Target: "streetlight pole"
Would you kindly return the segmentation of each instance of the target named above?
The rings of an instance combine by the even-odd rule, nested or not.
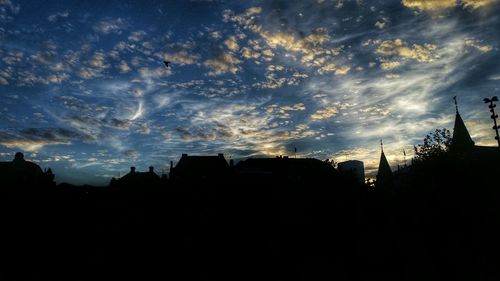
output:
[[[491,118],[492,120],[493,118],[494,124],[493,129],[495,130],[496,134],[495,140],[496,139],[498,143],[498,147],[500,148],[500,138],[498,129],[500,128],[497,124],[497,121],[498,115],[496,115],[494,109],[496,106],[497,105],[493,103],[499,101],[497,97],[495,96],[494,95],[491,99],[487,98],[486,98],[482,100],[486,103],[489,103],[490,112],[492,113]]]

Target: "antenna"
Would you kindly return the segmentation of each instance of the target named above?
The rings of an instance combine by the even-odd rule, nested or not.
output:
[[[454,96],[453,98],[456,110],[456,113],[458,113],[458,109],[457,96]]]
[[[496,134],[495,139],[496,139],[498,143],[498,147],[500,148],[500,137],[498,129],[500,129],[500,127],[497,123],[497,120],[498,116],[495,112],[494,107],[495,109],[496,105],[494,102],[498,102],[499,100],[497,96],[493,96],[492,98],[487,98],[483,99],[484,103],[489,103],[490,112],[492,113],[491,118],[494,122],[493,131],[494,129]]]

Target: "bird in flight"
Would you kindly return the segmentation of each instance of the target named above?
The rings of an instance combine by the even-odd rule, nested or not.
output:
[[[169,61],[163,61],[166,67],[170,67],[169,66],[171,62]]]

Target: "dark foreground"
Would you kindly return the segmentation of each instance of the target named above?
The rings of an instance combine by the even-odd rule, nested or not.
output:
[[[445,186],[435,179],[424,188],[389,194],[342,182],[248,183],[239,187],[230,182],[209,184],[173,185],[161,188],[149,188],[142,186],[130,189],[56,187],[50,190],[31,192],[4,192],[1,197],[2,255],[2,274],[4,280],[61,279],[69,280],[107,278],[112,280],[132,277],[141,280],[161,278],[216,280],[226,277],[231,279],[318,280],[499,280],[500,250],[498,188],[469,182],[452,182]]]

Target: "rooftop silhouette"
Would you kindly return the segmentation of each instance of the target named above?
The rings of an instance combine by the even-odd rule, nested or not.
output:
[[[3,254],[8,256],[10,270],[3,272],[8,277],[44,278],[62,275],[61,271],[50,270],[55,263],[69,272],[67,276],[91,278],[100,270],[113,277],[180,274],[191,279],[213,279],[222,276],[240,276],[244,271],[259,277],[269,273],[277,279],[308,279],[316,274],[328,274],[336,268],[343,280],[407,280],[401,277],[416,274],[421,277],[449,275],[458,280],[481,274],[499,278],[495,266],[500,260],[496,253],[500,248],[497,238],[500,234],[494,226],[500,219],[498,178],[500,153],[497,147],[475,146],[460,115],[457,110],[453,135],[449,137],[446,130],[438,130],[418,149],[412,163],[393,172],[381,142],[380,160],[375,182],[364,182],[364,162],[354,160],[338,163],[334,161],[283,156],[244,159],[235,164],[222,155],[181,155],[175,166],[171,160],[169,175],[158,175],[152,166],[146,171],[138,171],[132,163],[129,173],[111,180],[108,187],[76,186],[65,184],[55,185],[52,170],[43,171],[37,164],[25,160],[22,153],[16,153],[12,161],[0,163],[1,198],[9,210],[10,218],[5,226],[13,231],[9,237],[18,247],[7,247]],[[35,240],[22,240],[23,233],[35,234],[42,224],[45,231]],[[20,276],[18,267],[39,269]],[[56,253],[56,259],[44,259],[42,253]],[[490,266],[478,263],[476,259],[492,261]],[[440,260],[443,266],[437,267],[429,260]],[[31,258],[25,259],[18,255],[19,249]]]

